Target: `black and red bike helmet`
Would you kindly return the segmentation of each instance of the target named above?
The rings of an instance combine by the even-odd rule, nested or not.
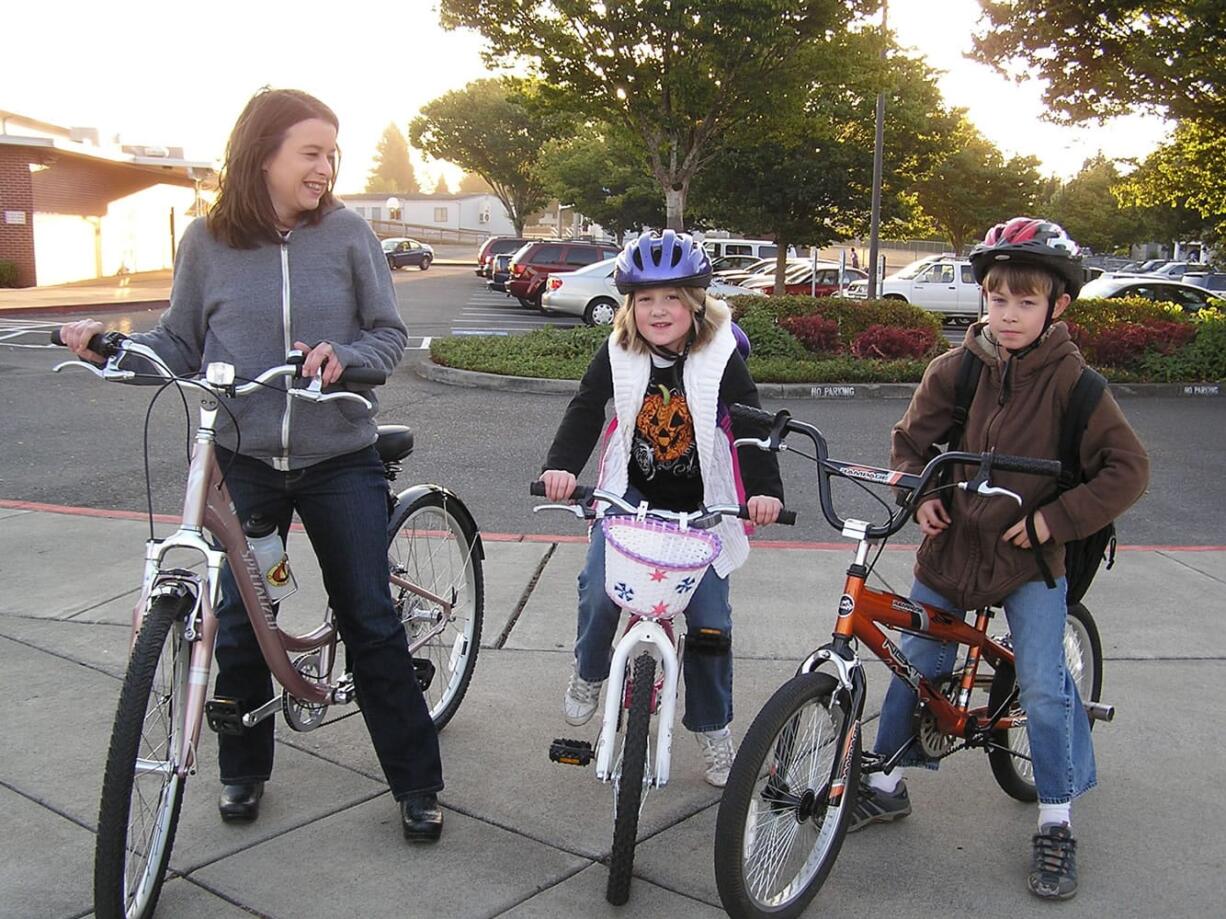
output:
[[[990,228],[982,241],[971,250],[970,257],[974,277],[981,285],[993,265],[1005,262],[1035,266],[1046,269],[1064,280],[1064,291],[1075,299],[1079,293],[1084,281],[1079,248],[1060,226],[1053,222],[1039,218],[1016,217]]]

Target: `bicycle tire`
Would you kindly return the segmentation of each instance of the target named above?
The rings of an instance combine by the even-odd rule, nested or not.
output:
[[[399,572],[415,584],[439,596],[454,596],[452,624],[415,653],[435,666],[435,676],[425,695],[436,728],[440,730],[453,718],[466,693],[476,666],[483,624],[484,592],[482,559],[478,547],[478,532],[467,514],[453,512],[450,504],[456,500],[443,491],[427,491],[393,513],[388,530],[389,564],[393,573]],[[414,619],[415,614],[427,613],[426,600],[392,584],[392,597],[411,645],[419,632],[430,629],[431,623]]]
[[[1064,642],[1066,661],[1083,701],[1099,701],[1102,682],[1102,654],[1100,637],[1092,617],[1084,605],[1079,603],[1068,607]],[[1031,761],[1014,754],[1029,757],[1030,749],[1027,728],[1023,726],[995,731],[992,736],[993,746],[987,752],[995,780],[1005,793],[1019,801],[1034,802],[1037,798]],[[1002,664],[994,674],[989,693],[988,711],[993,714],[1013,698],[1009,712],[1025,714],[1014,695],[1016,680],[1013,665]],[[1089,660],[1084,656],[1088,648]]]
[[[191,608],[191,599],[162,596],[153,600],[134,645],[118,702],[104,774],[95,851],[94,906],[98,919],[145,919],[152,916],[164,881],[180,813],[186,779],[179,776],[165,755],[175,746],[181,706],[186,700],[190,647],[175,626]],[[141,776],[136,773],[139,760],[150,764]]]
[[[828,674],[799,674],[780,687],[758,713],[738,750],[718,810],[715,836],[714,867],[719,895],[725,911],[735,919],[786,919],[800,915],[819,891],[839,854],[855,802],[860,774],[860,730],[836,679]],[[835,762],[846,748],[852,757],[840,802],[835,811],[821,801],[828,792]],[[797,770],[798,756],[808,749],[816,762]],[[777,852],[784,863],[774,870],[764,861]],[[803,828],[812,839],[807,851],[800,834]],[[803,778],[804,789],[792,786],[788,779]],[[801,859],[790,871],[787,864],[793,853]],[[813,707],[811,725],[804,713]]]
[[[647,758],[651,699],[654,686],[655,660],[646,651],[635,660],[633,671],[630,708],[623,743],[620,772],[615,781],[616,798],[613,843],[610,858],[606,897],[610,904],[619,906],[628,902]]]

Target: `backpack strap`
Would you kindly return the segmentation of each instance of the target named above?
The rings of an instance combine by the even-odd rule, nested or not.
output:
[[[956,450],[960,448],[970,410],[983,368],[983,362],[971,349],[964,349],[955,384],[955,398],[951,418],[951,424],[943,439],[949,450]]]
[[[1060,426],[1059,443],[1059,457],[1062,469],[1057,485],[1056,497],[1081,483],[1083,472],[1080,461],[1081,440],[1090,418],[1107,387],[1107,380],[1091,367],[1085,366],[1071,392],[1070,399]],[[1042,575],[1048,587],[1053,588],[1056,582],[1042,555],[1035,531],[1032,512],[1026,519],[1027,533]],[[1114,561],[1114,547],[1112,547],[1112,562]]]

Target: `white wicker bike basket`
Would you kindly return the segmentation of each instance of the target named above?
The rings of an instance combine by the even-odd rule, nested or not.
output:
[[[605,590],[614,602],[633,613],[654,618],[668,618],[684,610],[707,569],[722,549],[719,537],[707,531],[691,529],[684,530],[667,522],[652,519],[640,520],[621,516],[605,518],[602,522],[606,541],[605,566]]]

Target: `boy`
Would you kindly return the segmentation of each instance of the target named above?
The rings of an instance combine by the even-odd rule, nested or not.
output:
[[[1024,505],[947,490],[948,509],[936,495],[919,506],[915,516],[924,537],[917,555],[912,599],[956,611],[1003,604],[1012,636],[1022,705],[1025,709],[1040,811],[1027,887],[1038,897],[1068,899],[1076,893],[1077,875],[1069,803],[1097,783],[1088,720],[1064,661],[1063,642],[1066,614],[1063,543],[1090,535],[1118,516],[1139,498],[1148,483],[1148,456],[1108,390],[1099,401],[1081,438],[1080,456],[1085,482],[1056,496],[1056,482],[1036,476],[996,474],[996,482],[1020,494]],[[951,423],[957,374],[966,349],[982,359],[984,368],[966,419],[963,442],[949,448],[1058,459],[1060,428],[1071,392],[1086,362],[1063,324],[1056,321],[1080,290],[1083,279],[1077,247],[1058,225],[1044,220],[1019,217],[993,227],[971,254],[973,270],[987,298],[987,318],[968,329],[963,345],[931,362],[905,414],[893,431],[892,468],[918,473]],[[849,830],[906,817],[912,810],[900,769],[865,777]],[[895,677],[883,703],[875,745],[876,753],[889,757],[911,739],[915,693]],[[955,648],[909,634],[902,639],[903,653],[928,677],[953,671]],[[899,764],[937,767],[912,748]],[[1050,588],[1043,575],[1040,554],[1056,585]]]

